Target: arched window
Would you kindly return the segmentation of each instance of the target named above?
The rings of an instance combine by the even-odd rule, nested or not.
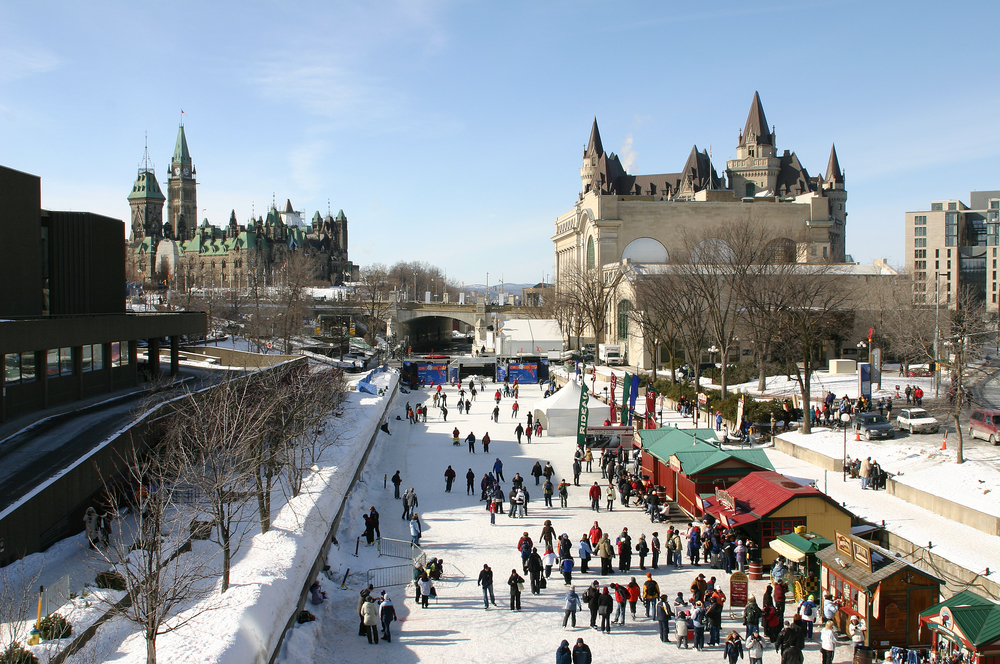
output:
[[[626,340],[628,336],[628,327],[629,319],[632,309],[632,304],[628,299],[624,299],[618,302],[618,323],[617,338],[620,340]]]
[[[593,237],[588,238],[587,251],[587,264],[586,262],[587,269],[594,269],[596,265],[595,249]]]

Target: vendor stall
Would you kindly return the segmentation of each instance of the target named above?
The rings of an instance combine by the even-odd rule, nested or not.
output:
[[[811,594],[819,596],[819,570],[821,566],[815,556],[816,552],[833,545],[832,541],[815,533],[805,532],[805,526],[797,526],[794,533],[779,536],[771,542],[768,547],[785,560],[784,573],[785,580],[793,591],[796,602],[800,602]],[[772,568],[772,580],[775,572]]]
[[[1000,664],[1000,605],[967,589],[920,613],[920,626],[930,631],[932,649],[941,664]]]
[[[704,499],[714,495],[716,488],[730,486],[754,471],[774,470],[764,451],[759,449],[723,449],[712,429],[683,429],[663,428],[636,431],[636,439],[643,450],[641,466],[643,475],[648,477],[656,486],[664,487],[665,499],[674,502],[692,518],[701,518],[704,514]]]
[[[821,585],[823,594],[831,594],[840,605],[834,621],[839,630],[846,633],[850,617],[857,616],[865,622],[867,627],[864,645],[876,650],[894,647],[906,648],[927,647],[931,639],[926,630],[921,635],[919,618],[921,613],[938,602],[941,579],[883,548],[851,535],[845,530],[834,533],[834,545],[816,552],[816,557],[821,563]]]
[[[760,544],[763,565],[771,565],[779,554],[771,544],[776,538],[792,534],[798,526],[832,540],[835,530],[849,531],[854,516],[838,503],[814,487],[801,484],[775,471],[752,472],[726,490],[718,489],[715,496],[707,500],[706,512],[719,519],[725,527],[741,532],[747,537]]]

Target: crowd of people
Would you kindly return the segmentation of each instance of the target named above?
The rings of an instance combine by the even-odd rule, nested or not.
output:
[[[518,527],[519,537],[510,539],[512,563],[507,581],[510,612],[522,611],[522,593],[528,589],[533,596],[552,596],[561,608],[564,628],[576,628],[578,612],[589,613],[588,627],[608,634],[625,626],[627,621],[654,624],[660,641],[698,650],[717,647],[732,664],[746,653],[753,664],[760,664],[768,644],[781,654],[781,664],[801,664],[804,643],[813,637],[812,625],[824,606],[805,599],[785,621],[788,588],[782,578],[769,585],[760,604],[752,594],[741,614],[746,633],[732,632],[723,641],[722,626],[727,599],[720,580],[710,570],[720,570],[719,576],[747,568],[750,562],[761,561],[758,544],[717,523],[672,524],[667,520],[668,506],[641,472],[639,450],[577,448],[561,474],[550,461],[537,461],[514,472],[499,454],[484,472],[469,467],[465,473],[467,497],[478,494],[491,525],[497,526],[497,516],[506,515],[505,524],[544,512],[588,506],[598,515],[603,506],[610,519],[616,508],[643,510],[652,524],[649,534],[630,532],[628,526],[616,525],[605,531],[598,520],[580,536],[557,531],[552,519],[542,519],[540,531]],[[497,420],[501,401],[510,398],[517,442],[530,432],[540,436],[540,425],[529,412],[521,415],[515,406],[519,389],[516,381],[495,390],[493,420]],[[443,564],[436,559],[414,567],[414,599],[424,609],[436,594],[434,582],[443,576]],[[431,401],[446,419],[447,401],[461,401],[464,414],[484,389],[471,382],[458,388],[434,388]],[[414,488],[399,494],[403,481],[398,470],[392,477],[396,497],[404,502],[402,517],[410,521],[411,541],[419,543],[422,531]],[[389,629],[380,609],[366,608],[374,602],[370,586],[358,605],[360,632],[377,642],[371,626],[382,625],[382,639],[389,639]],[[497,608],[493,567],[487,562],[478,573],[477,584],[486,612]],[[564,640],[557,649],[557,661],[590,662],[590,650],[581,638],[574,649]],[[476,437],[471,431],[465,436],[457,425],[452,433],[453,443],[464,438],[475,453]],[[449,464],[444,472],[445,492],[450,493],[459,471]],[[413,410],[413,417],[425,422],[427,407],[419,403]],[[584,473],[600,473],[600,480],[580,483]],[[370,512],[366,517],[366,541],[372,529]],[[683,577],[685,567],[705,570]],[[532,492],[542,495],[542,504],[531,502]],[[821,648],[827,647],[826,627],[820,636]],[[483,452],[489,453],[488,433],[483,440]],[[676,586],[670,593],[660,584]]]

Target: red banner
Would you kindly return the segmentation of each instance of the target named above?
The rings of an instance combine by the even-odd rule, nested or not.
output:
[[[651,429],[656,427],[655,414],[655,405],[656,393],[651,387],[647,387],[646,396],[646,428]]]
[[[611,416],[610,414],[610,420],[613,424],[617,422],[617,415],[615,405],[615,392],[617,385],[617,376],[612,372],[611,378],[610,397],[609,401]]]

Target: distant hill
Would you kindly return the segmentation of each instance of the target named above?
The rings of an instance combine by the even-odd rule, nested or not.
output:
[[[521,296],[522,289],[534,287],[538,282],[531,283],[504,283],[502,290],[505,293]],[[465,284],[464,291],[475,291],[480,293],[485,291],[485,284]],[[496,292],[496,287],[500,284],[496,283],[491,283],[491,292]]]

